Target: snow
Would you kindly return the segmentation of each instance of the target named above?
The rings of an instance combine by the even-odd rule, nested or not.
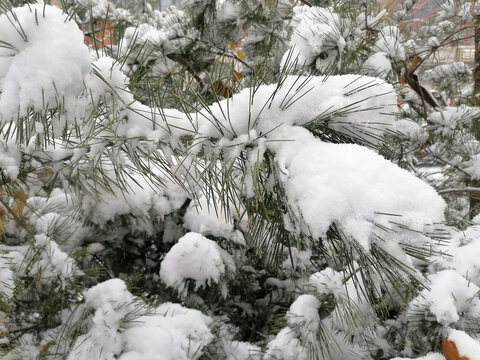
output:
[[[21,153],[15,144],[12,140],[4,142],[0,140],[0,167],[7,176],[14,180],[16,179],[19,173],[19,169],[21,160]]]
[[[265,355],[267,359],[271,358],[277,360],[289,360],[293,359],[300,360],[308,360],[306,347],[302,346],[300,341],[295,335],[295,331],[289,327],[285,327],[279,332],[273,340],[268,343],[267,348]]]
[[[239,16],[239,9],[231,2],[227,0],[223,1],[221,1],[217,2],[218,11],[218,15],[219,19],[223,21],[232,21],[236,20]]]
[[[62,287],[74,276],[82,274],[82,273],[77,267],[73,258],[63,251],[56,242],[44,234],[38,234],[34,236],[33,249],[24,249],[23,256],[25,257],[25,261],[22,266],[28,266],[23,270],[28,272],[31,274],[39,274],[42,281],[46,283],[53,278],[54,279],[59,279]],[[38,257],[35,262],[34,257]]]
[[[452,134],[454,130],[464,127],[470,127],[472,121],[480,115],[480,111],[476,108],[470,107],[465,105],[461,105],[457,107],[445,107],[440,111],[432,112],[428,117],[429,122],[433,123],[432,127],[437,134],[444,135],[448,135]]]
[[[164,140],[174,144],[180,136],[196,134],[197,139],[218,138],[218,149],[226,148],[233,159],[247,143],[257,150],[251,152],[255,159],[252,164],[263,156],[265,148],[275,152],[277,163],[284,173],[283,178],[290,204],[299,211],[299,215],[306,223],[305,231],[316,237],[322,237],[333,222],[339,223],[347,234],[353,236],[368,250],[375,222],[393,229],[387,217],[378,215],[379,212],[400,215],[399,223],[421,231],[426,224],[443,220],[444,203],[428,185],[367,149],[356,145],[324,144],[299,127],[313,121],[320,114],[328,119],[329,127],[368,144],[378,144],[384,135],[395,131],[396,96],[391,86],[379,79],[352,75],[323,77],[286,76],[279,84],[264,85],[257,88],[252,99],[251,89],[246,89],[197,113],[184,114],[174,109],[154,110],[133,100],[133,96],[126,91],[117,91],[116,95],[128,106],[126,110],[127,121],[117,126],[119,136],[133,137],[141,136],[154,141]],[[216,236],[224,230],[236,237],[229,224],[204,213],[194,216],[190,210],[185,217],[191,230]],[[104,201],[112,206],[103,206],[103,218],[108,220],[115,214],[132,212],[131,203],[148,202],[150,194],[133,190],[128,202],[110,198]],[[121,89],[127,85],[127,80],[115,63],[99,59],[96,66],[110,89]],[[192,154],[201,150],[202,140],[190,149]],[[245,194],[253,196],[247,178]],[[181,164],[188,170],[189,160]],[[96,92],[103,93],[109,89],[105,88]],[[148,209],[144,203],[139,209]],[[108,209],[115,211],[110,216]]]
[[[321,319],[321,324],[322,330],[330,339],[328,340],[330,344],[328,359],[335,360],[355,360],[361,358],[366,357],[368,353],[368,348],[361,345],[362,341],[358,343],[352,343],[348,338],[357,339],[363,339],[370,334],[374,324],[376,316],[371,306],[365,297],[366,290],[363,283],[356,281],[346,273],[338,272],[328,267],[321,271],[311,275],[308,283],[318,298],[322,299],[328,294],[333,294],[335,301],[335,307],[332,312]],[[316,320],[312,305],[306,304],[302,306],[304,312],[309,311],[309,316]],[[346,315],[351,307],[356,309],[351,315]],[[355,327],[348,326],[351,322],[356,323]],[[303,335],[305,338],[305,332],[309,329],[305,329]]]
[[[137,216],[146,218],[152,214],[161,217],[171,213],[182,206],[187,197],[185,191],[178,185],[166,179],[161,179],[165,181],[163,187],[153,186],[149,180],[139,173],[129,173],[130,180],[123,186],[111,184],[110,192],[104,193],[100,199],[88,197],[83,197],[82,202],[82,207],[85,212],[90,215],[92,221],[97,224],[102,225],[118,216],[129,214],[133,214]],[[104,164],[104,171],[110,175],[113,181],[115,176],[110,165]],[[159,173],[158,177],[163,178],[160,170],[152,167],[151,170]],[[144,225],[139,225],[144,228],[138,230],[149,231]]]
[[[444,270],[435,274],[429,275],[429,279],[431,283],[429,288],[422,291],[418,297],[413,300],[410,306],[410,310],[413,311],[419,307],[426,306],[440,324],[447,326],[457,322],[460,318],[460,314],[466,314],[473,317],[480,317],[480,300],[477,296],[480,288],[466,279],[454,270]]]
[[[234,229],[233,222],[226,218],[223,213],[224,211],[221,207],[221,205],[217,199],[211,199],[211,201],[215,201],[217,204],[209,204],[205,197],[201,197],[197,202],[192,202],[185,214],[183,220],[184,227],[185,227],[191,231],[199,233],[203,235],[211,235],[217,237],[222,237],[228,239],[237,244],[245,244],[245,239],[240,231]],[[235,210],[234,209],[230,209],[230,213]]]
[[[93,72],[86,76],[86,86],[89,91],[88,95],[92,98],[94,102],[98,102],[100,97],[107,94],[119,96],[127,105],[133,99],[132,95],[127,91],[128,79],[125,74],[121,71],[120,66],[114,59],[105,56],[97,59],[92,63]],[[111,97],[106,99],[108,103],[112,101]]]
[[[83,43],[83,34],[74,21],[68,20],[66,15],[57,7],[41,4],[34,4],[16,8],[10,12],[0,15],[0,27],[1,41],[10,45],[0,47],[0,123],[15,119],[17,115],[26,116],[28,107],[32,107],[36,111],[44,111],[64,102],[66,106],[72,106],[76,97],[80,95],[83,89],[83,77],[90,71],[91,65],[88,49]]]
[[[84,294],[86,305],[94,310],[95,312],[91,321],[91,328],[87,333],[78,337],[72,351],[67,358],[69,360],[86,360],[94,358],[101,360],[112,359],[121,352],[123,343],[117,338],[122,319],[132,310],[134,297],[128,291],[124,282],[119,279],[112,279],[99,284],[87,290]]]
[[[449,329],[447,339],[454,342],[458,351],[460,357],[465,357],[471,360],[477,359],[480,353],[480,343],[464,332],[459,330]]]
[[[268,343],[265,354],[265,359],[285,360],[305,360],[310,359],[309,354],[318,354],[330,360],[356,360],[368,357],[368,352],[360,347],[350,343],[342,334],[331,328],[329,322],[324,320],[321,324],[325,331],[324,335],[327,339],[329,345],[328,349],[324,348],[320,349],[314,333],[307,331],[307,338],[299,338],[298,335],[303,336],[296,325],[294,328],[288,326],[284,328]]]
[[[469,159],[460,165],[463,165],[464,171],[472,178],[470,179],[476,180],[480,179],[480,154],[475,154],[470,156],[470,159]]]
[[[41,347],[37,345],[36,340],[33,334],[28,333],[20,336],[19,341],[22,345],[21,347],[17,348],[13,351],[5,356],[2,357],[3,360],[34,360],[38,359],[41,355]]]
[[[204,347],[214,338],[208,326],[213,321],[209,317],[196,310],[185,308],[178,304],[164,303],[153,309],[149,309],[130,293],[122,279],[112,279],[99,284],[87,290],[84,294],[87,307],[94,310],[90,328],[86,334],[80,336],[72,348],[73,350],[69,355],[68,360],[87,360],[91,359],[108,360],[115,358],[121,360],[196,360],[202,356]]]
[[[190,279],[194,281],[196,290],[214,283],[219,283],[221,277],[225,272],[225,265],[222,259],[221,250],[217,243],[202,236],[201,234],[191,232],[184,235],[170,250],[166,255],[161,264],[160,275],[162,281],[168,286],[177,289],[180,294],[186,296],[188,289],[186,285],[186,280]]]
[[[381,52],[385,54],[389,57],[394,60],[405,60],[405,49],[401,42],[402,38],[399,29],[395,26],[387,26],[382,29],[380,33],[379,38],[375,44],[373,48],[376,52]]]
[[[121,279],[111,279],[95,286],[85,291],[84,295],[86,304],[93,308],[107,311],[113,307],[123,303],[130,303],[133,301],[133,297],[127,290],[126,284]]]
[[[234,157],[248,143],[259,151],[251,153],[261,157],[265,148],[274,152],[277,164],[284,174],[283,179],[290,204],[297,209],[306,226],[303,230],[315,237],[322,237],[333,222],[339,223],[347,234],[353,236],[368,250],[376,222],[392,229],[389,218],[378,213],[387,213],[402,216],[394,219],[403,225],[422,231],[427,224],[443,220],[444,202],[427,184],[366,148],[356,145],[343,145],[323,143],[300,127],[314,120],[320,114],[329,120],[327,126],[367,144],[378,144],[384,135],[395,131],[396,96],[391,86],[380,79],[353,75],[323,77],[286,76],[279,84],[264,85],[257,88],[252,99],[251,89],[246,89],[228,99],[220,101],[197,113],[185,114],[172,109],[154,110],[134,101],[131,94],[125,92],[117,94],[128,106],[126,113],[128,120],[118,126],[118,134],[129,137],[143,136],[154,141],[166,140],[174,144],[180,136],[195,134],[199,141],[191,149],[192,155],[201,150],[203,139],[217,138],[219,149],[225,148],[229,149],[226,153]],[[186,217],[192,230],[216,234],[220,227],[225,231],[228,224],[221,224],[213,218],[202,224],[189,213]],[[114,74],[119,71],[109,64],[105,69],[111,68],[110,75],[106,76],[110,88],[120,88],[125,85],[126,79]],[[253,193],[246,181],[246,193],[250,197]],[[186,160],[182,165],[188,170],[190,162]],[[118,209],[126,206],[118,203]]]
[[[390,359],[393,360],[447,360],[442,354],[436,353],[429,353],[424,356],[413,359],[409,358],[401,358],[397,357]]]
[[[394,130],[397,99],[393,87],[380,79],[358,75],[324,76],[285,76],[279,87],[275,84],[259,86],[252,100],[251,89],[245,89],[231,98],[213,104],[209,108],[191,116],[198,124],[199,136],[231,138],[235,135],[249,134],[251,129],[255,129],[258,135],[266,134],[269,141],[277,139],[275,129],[282,125],[302,126],[316,119],[319,115],[329,119],[328,127],[364,142],[378,143],[384,134]],[[171,119],[170,123],[175,124],[176,119]],[[188,126],[185,120],[183,126]]]
[[[363,65],[363,69],[367,75],[372,76],[376,76],[385,79],[392,69],[391,64],[386,55],[387,54],[382,52],[378,52],[373,54],[365,61]]]
[[[402,136],[410,140],[412,143],[423,144],[427,141],[428,137],[428,133],[418,124],[412,120],[407,118],[399,119],[396,123],[397,133]]]
[[[310,276],[309,283],[314,287],[316,291],[320,296],[328,294],[333,294],[337,299],[345,295],[345,286],[343,283],[343,275],[329,267],[328,267],[323,270],[319,272],[317,272]]]
[[[250,360],[261,359],[261,350],[259,347],[246,342],[234,341],[222,341],[222,348],[226,355],[226,360]]]
[[[86,18],[78,21],[85,23],[89,23],[95,20],[108,18],[112,20],[122,20],[133,21],[132,17],[128,11],[124,9],[115,7],[115,2],[107,0],[75,0],[76,3],[81,6],[88,9],[87,13],[85,15]]]
[[[58,244],[60,249],[68,254],[72,251],[76,251],[78,245],[89,235],[89,227],[84,225],[83,221],[78,213],[78,207],[79,203],[72,194],[66,194],[62,189],[56,188],[47,196],[35,196],[32,193],[28,195],[23,215],[29,219],[29,225],[34,229],[37,234],[43,234],[51,239],[60,241]]]
[[[448,256],[439,256],[434,259],[437,264],[446,269],[454,269],[462,276],[480,288],[480,267],[477,260],[480,258],[480,225],[472,225],[464,231],[453,235],[447,251]]]
[[[202,354],[202,349],[214,338],[208,326],[213,321],[207,316],[203,315],[200,311],[185,308],[178,304],[168,303],[164,303],[150,314],[145,315],[137,318],[127,324],[121,336],[124,341],[124,353],[117,359],[122,360],[156,360],[154,359],[163,360],[194,360],[200,358]]]
[[[0,253],[0,299],[5,301],[13,297],[15,287],[14,278],[14,273],[10,267],[13,259],[8,256],[8,254],[4,254]],[[0,315],[1,318],[1,312]]]
[[[322,319],[322,324],[330,327],[333,331],[337,331],[361,338],[367,333],[374,322],[376,316],[372,308],[365,295],[367,290],[365,283],[349,275],[349,272],[338,272],[330,268],[327,268],[310,276],[309,283],[317,295],[321,298],[328,294],[332,294],[336,302],[335,308],[327,318]],[[352,320],[356,323],[355,328],[348,327],[348,319],[345,319],[346,308],[355,307],[356,311],[350,315]],[[374,287],[381,291],[381,279],[372,277]],[[354,262],[352,271],[358,271],[359,265]],[[357,353],[361,350],[357,348]]]
[[[458,16],[464,20],[468,20],[470,15],[470,2],[464,3],[458,3],[452,0],[448,0],[439,5],[440,11],[435,15],[436,21],[447,20],[451,19],[453,17]]]
[[[431,229],[431,223],[442,222],[445,203],[431,187],[370,149],[361,145],[328,143],[315,138],[304,126],[316,121],[373,148],[382,144],[384,136],[402,128],[407,136],[414,137],[420,130],[410,124],[395,121],[397,100],[392,86],[380,79],[354,75],[321,77],[283,76],[278,83],[245,90],[198,112],[186,114],[177,110],[151,108],[138,102],[128,90],[128,81],[119,62],[107,57],[97,58],[92,66],[80,30],[58,10],[47,6],[33,6],[16,9],[20,23],[25,21],[26,42],[13,30],[5,14],[0,16],[0,33],[15,44],[15,49],[0,48],[0,116],[4,122],[27,114],[28,108],[43,110],[56,106],[60,93],[71,114],[63,119],[72,123],[87,109],[101,103],[106,109],[115,108],[113,119],[98,117],[93,125],[110,125],[89,148],[51,150],[52,159],[61,160],[67,155],[79,162],[83,157],[101,162],[113,128],[120,139],[125,136],[128,149],[144,148],[166,157],[178,179],[197,176],[200,166],[195,156],[211,149],[224,152],[227,162],[233,161],[242,153],[247,155],[247,177],[237,179],[246,198],[254,196],[251,172],[267,151],[274,156],[271,166],[286,193],[286,199],[302,232],[316,241],[324,236],[333,223],[368,252],[374,242],[410,266],[413,262],[401,249],[400,243],[427,241],[423,236],[410,234]],[[68,359],[170,360],[201,359],[206,347],[219,338],[212,333],[221,317],[213,319],[197,310],[170,303],[149,307],[130,293],[122,279],[112,279],[86,290],[79,311],[86,318],[85,333],[77,338]],[[331,360],[357,359],[368,352],[364,345],[348,344],[347,338],[364,338],[376,320],[375,313],[363,294],[367,291],[344,272],[329,267],[309,277],[314,293],[299,295],[286,313],[287,327],[266,341],[265,358],[307,360],[310,348],[317,346],[318,331],[323,327],[340,346],[332,350]],[[232,257],[215,242],[202,235],[222,237],[241,245],[245,244],[242,234],[231,224],[238,214],[225,218],[200,198],[199,204],[190,204],[183,219],[185,227],[191,231],[179,239],[161,261],[159,275],[163,284],[176,290],[183,301],[189,295],[202,305],[208,302],[189,291],[216,285],[226,298],[226,283],[236,267]],[[463,314],[480,317],[478,273],[475,263],[480,246],[474,241],[452,248],[452,260],[437,260],[448,269],[430,276],[431,286],[416,298],[411,307],[427,307],[437,321],[446,326],[456,323]],[[188,197],[179,185],[168,182],[163,189],[153,188],[146,177],[131,173],[128,187],[112,185],[110,193],[93,198],[72,199],[97,227],[101,227],[123,215],[160,218],[179,209]],[[287,55],[323,71],[339,59],[347,44],[340,29],[342,21],[338,15],[323,8],[296,6],[293,22],[295,29]],[[28,220],[36,232],[32,242],[36,258],[29,270],[46,278],[60,278],[62,282],[80,274],[75,262],[53,237],[58,224],[65,220],[70,200],[63,192],[52,192],[51,202],[38,197],[28,199],[39,211]],[[391,27],[384,30],[364,68],[366,72],[386,77],[391,69],[389,59],[403,59],[405,50],[399,43],[399,30]],[[265,286],[292,293],[303,286],[312,252],[307,243],[305,249],[291,249],[293,270],[286,260],[278,271],[296,270],[303,278],[276,279],[267,272],[260,274]],[[225,352],[226,359],[247,359],[260,349],[252,344],[236,341],[232,337],[216,347]],[[19,172],[20,153],[1,144],[0,168],[15,179]],[[0,290],[8,297],[13,296],[14,276],[3,254],[0,258]],[[158,147],[179,149],[179,138],[186,135],[193,138],[191,152],[184,162],[172,160],[174,152],[159,152]],[[145,25],[140,40],[161,45],[167,42],[166,34]],[[319,297],[333,293],[337,307],[320,320]],[[117,152],[118,156],[103,169],[114,180],[114,165],[125,170],[131,163]],[[472,342],[462,334],[450,332],[464,352],[477,351]],[[356,328],[350,329],[344,311],[347,305],[355,306],[356,313],[352,315]],[[227,0],[222,8],[224,18],[232,18],[237,12]],[[430,120],[445,128],[450,126],[435,113]],[[387,290],[372,273],[373,290]],[[66,241],[79,242],[77,234],[62,232]],[[102,16],[107,0],[97,0],[94,4]],[[435,360],[443,358],[430,353],[424,359]],[[40,124],[34,123],[38,133],[46,132]],[[59,207],[58,212],[50,211],[51,203]],[[91,250],[100,249],[102,244],[91,244]],[[157,175],[164,176],[160,169],[150,169]],[[477,169],[476,162],[471,165],[473,175]],[[254,314],[255,308],[247,306],[243,307]],[[22,255],[31,260],[26,248]],[[87,132],[93,130],[87,126],[80,131]]]
[[[126,121],[118,124],[116,131],[119,136],[131,137],[142,137],[155,142],[166,141],[176,147],[180,137],[195,135],[197,139],[217,138],[221,147],[230,148],[231,154],[237,154],[233,146],[244,147],[246,141],[256,146],[263,146],[266,138],[271,141],[275,139],[275,130],[281,125],[290,125],[301,126],[313,121],[320,115],[328,120],[327,126],[366,144],[376,144],[380,142],[383,135],[395,130],[396,96],[393,87],[380,79],[357,75],[327,76],[286,76],[277,84],[263,85],[256,88],[254,97],[251,89],[245,89],[229,98],[215,103],[207,108],[195,113],[186,114],[174,109],[152,109],[133,99],[133,95],[124,90],[116,91],[118,98],[126,105],[123,111]],[[100,94],[110,89],[121,89],[127,86],[128,80],[122,75],[118,64],[103,60],[95,65],[107,85],[101,85],[101,81],[96,80],[97,85],[92,85],[94,92]],[[202,141],[191,149],[192,154],[200,150]]]
[[[475,0],[473,4],[472,14],[475,16],[480,16],[480,1],[476,0]]]
[[[298,249],[294,247],[286,248],[284,250],[285,259],[282,263],[282,269],[288,273],[289,272],[301,271],[310,270],[311,264],[312,250],[308,249],[304,251]]]
[[[283,179],[289,203],[298,209],[308,228],[304,230],[316,238],[324,236],[330,225],[334,222],[340,224],[345,233],[352,236],[368,250],[372,234],[379,230],[373,223],[378,223],[390,228],[395,228],[390,222],[391,218],[380,213],[402,215],[392,221],[420,230],[428,224],[442,221],[445,203],[429,185],[368,149],[357,145],[324,143],[316,139],[306,130],[299,128],[290,128],[284,139],[295,139],[295,141],[284,141],[276,150],[276,158],[280,168],[284,171]]]
[[[289,310],[286,315],[288,325],[292,328],[299,329],[302,333],[302,337],[307,339],[312,338],[311,333],[315,334],[318,330],[320,325],[320,319],[318,311],[320,304],[319,300],[313,295],[306,294],[304,295],[300,295],[291,305]]]
[[[422,83],[434,82],[436,86],[437,90],[447,89],[456,92],[458,88],[470,81],[472,75],[472,71],[468,65],[462,62],[448,63],[450,64],[439,65],[423,72],[420,77]]]
[[[353,342],[349,340],[349,336],[344,333],[340,330],[329,323],[329,318],[322,321],[323,326],[327,329],[325,331],[330,338],[330,342],[329,353],[327,358],[330,360],[353,360],[366,359],[370,356],[367,348],[359,346],[358,344]]]
[[[281,68],[288,68],[292,66],[300,68],[314,64],[317,69],[323,71],[330,67],[336,60],[339,53],[339,49],[344,49],[345,41],[341,36],[338,27],[340,23],[339,16],[327,9],[313,6],[304,6],[294,6],[294,16],[292,20],[293,33],[289,43],[289,49],[284,55],[281,62]]]

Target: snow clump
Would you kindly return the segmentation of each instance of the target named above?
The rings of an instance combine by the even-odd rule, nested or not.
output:
[[[201,357],[204,351],[204,347],[212,341],[213,335],[209,329],[212,319],[199,311],[186,308],[178,304],[164,303],[153,309],[148,308],[128,291],[125,283],[119,279],[112,279],[94,286],[84,293],[87,308],[95,311],[90,321],[90,328],[88,332],[78,338],[67,360],[88,360],[92,359],[107,360],[113,359],[128,360],[195,360]]]
[[[219,247],[217,243],[202,236],[201,234],[190,232],[179,239],[177,244],[174,245],[166,255],[161,264],[160,276],[162,281],[168,286],[176,289],[181,295],[186,296],[188,290],[186,282],[189,278],[195,282],[195,290],[213,284],[218,284],[222,276],[225,272],[225,265],[222,258],[224,251]]]
[[[480,290],[480,288],[475,285],[466,279],[454,270],[444,270],[434,274],[430,275],[429,280],[431,281],[430,288],[422,291],[418,297],[413,300],[410,306],[410,311],[414,312],[421,308],[426,307],[436,318],[437,322],[447,326],[457,322],[460,318],[460,314],[468,315],[474,318],[480,317],[480,300],[477,296]]]
[[[0,123],[15,119],[17,115],[23,116],[27,115],[28,109],[32,108],[36,111],[44,111],[60,104],[64,105],[68,108],[83,91],[83,77],[90,71],[91,63],[88,49],[84,42],[84,35],[73,20],[68,20],[66,15],[59,8],[43,4],[29,4],[0,15],[0,30],[2,45],[0,49]]]
[[[346,46],[346,40],[342,37],[341,22],[339,15],[327,9],[313,6],[294,6],[294,16],[292,20],[293,33],[289,43],[289,49],[284,55],[281,62],[281,67],[289,67],[293,65],[299,69],[314,64],[317,70],[324,71],[328,69],[335,62]]]
[[[376,76],[385,79],[392,70],[392,66],[389,59],[387,58],[387,54],[383,52],[378,52],[373,54],[365,61],[363,65],[363,69],[367,75],[372,76]]]

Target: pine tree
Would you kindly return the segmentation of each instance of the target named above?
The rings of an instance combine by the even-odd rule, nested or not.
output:
[[[324,8],[281,1],[231,1],[193,0],[161,13],[148,6],[126,9],[120,1],[63,1],[63,10],[43,4],[1,3],[0,28],[1,219],[0,292],[0,349],[6,359],[62,358],[69,359],[390,359],[396,356],[416,356],[439,350],[445,336],[462,351],[462,341],[475,341],[463,332],[477,333],[478,277],[473,259],[465,262],[466,254],[476,251],[475,225],[462,237],[443,224],[445,203],[430,186],[388,160],[399,161],[397,144],[406,135],[398,132],[403,123],[397,121],[397,97],[393,85],[405,53],[399,28],[387,26],[384,12],[374,13],[374,3],[331,2]],[[115,23],[115,45],[96,38],[88,50],[82,30],[94,38],[107,18]],[[441,134],[442,115],[447,109],[428,117]],[[450,256],[444,256],[442,244],[451,237]],[[408,147],[423,138],[412,130]],[[469,110],[464,110],[455,126],[460,129]],[[453,299],[445,307],[438,299]],[[454,290],[441,284],[453,282]]]

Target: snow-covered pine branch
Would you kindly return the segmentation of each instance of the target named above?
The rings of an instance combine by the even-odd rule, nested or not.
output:
[[[6,359],[53,357],[72,359],[346,359],[385,359],[400,355],[413,356],[414,345],[427,343],[424,351],[439,350],[430,344],[443,335],[459,342],[473,339],[448,327],[462,327],[462,319],[477,319],[476,300],[466,304],[475,291],[466,276],[475,265],[471,260],[461,269],[440,254],[440,243],[452,234],[438,233],[438,224],[444,220],[445,201],[429,185],[380,155],[386,139],[406,130],[405,122],[397,122],[397,97],[393,87],[383,79],[362,75],[334,75],[356,69],[372,75],[382,63],[381,78],[394,76],[386,61],[403,60],[403,40],[396,27],[385,27],[372,39],[382,14],[354,19],[329,9],[294,7],[289,3],[196,1],[184,12],[172,9],[164,14],[146,7],[141,27],[126,29],[119,44],[104,51],[111,57],[87,49],[77,25],[58,9],[44,4],[26,5],[0,14],[0,98],[2,199],[1,228],[4,241],[0,246],[0,340]],[[216,61],[227,70],[226,60],[243,54],[223,42],[243,35],[242,28],[248,33],[242,41],[250,68],[233,82],[237,86],[226,99],[205,87],[205,79],[226,70],[210,71]],[[404,326],[420,308],[438,319],[428,336],[410,347],[404,341],[430,321],[421,317],[418,327]],[[457,112],[446,109],[431,118],[441,129],[449,127],[441,119]],[[89,16],[102,17],[109,2],[96,1]],[[451,253],[465,261],[464,250],[475,249],[473,239],[469,248],[452,245]],[[352,62],[353,52],[371,43],[375,49]],[[433,253],[441,272],[424,275]],[[277,38],[260,22],[263,18],[283,31]],[[283,55],[282,68],[263,73],[260,64],[279,65]],[[25,210],[18,210],[20,190],[27,197]],[[209,57],[209,47],[232,57]],[[287,59],[300,59],[304,66],[289,68]],[[455,279],[455,288],[440,285],[445,278]],[[312,25],[319,32],[300,40]],[[129,20],[119,5],[114,16]],[[77,12],[74,19],[84,21],[89,12]],[[464,124],[463,115],[455,116],[455,128]],[[419,288],[426,278],[433,282],[430,289]],[[172,70],[176,81],[162,83]],[[217,37],[211,29],[231,29]],[[13,221],[6,213],[15,214],[21,221]]]

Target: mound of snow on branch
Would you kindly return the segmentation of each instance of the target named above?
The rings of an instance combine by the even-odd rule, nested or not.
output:
[[[379,144],[385,135],[395,131],[396,97],[392,86],[377,78],[351,75],[325,77],[285,76],[278,84],[264,85],[254,89],[245,89],[231,98],[216,103],[196,113],[185,114],[176,110],[164,109],[160,113],[135,102],[131,103],[128,112],[128,121],[118,127],[120,133],[176,143],[181,136],[193,136],[198,140],[191,148],[192,153],[201,150],[207,139],[218,139],[216,146],[235,157],[247,144],[258,150],[259,160],[267,149],[274,153],[279,167],[283,173],[280,179],[284,182],[290,206],[297,209],[306,226],[302,230],[316,237],[322,237],[333,222],[339,223],[344,231],[355,238],[368,250],[373,235],[384,236],[376,225],[380,225],[385,229],[400,229],[397,225],[423,232],[428,224],[443,221],[444,202],[429,185],[370,150],[359,145],[333,144],[320,141],[302,127],[312,124],[319,123],[366,144]],[[199,226],[191,226],[195,231],[204,232]],[[189,171],[189,162],[185,162],[185,171]],[[249,197],[253,192],[247,187],[246,193]]]
[[[456,322],[460,319],[460,315],[467,315],[475,318],[480,317],[480,300],[477,296],[480,290],[480,288],[475,285],[453,270],[444,270],[430,276],[429,279],[431,281],[430,288],[423,290],[417,298],[413,300],[410,306],[410,311],[416,311],[420,308],[427,308],[436,318],[437,322],[447,326]]]
[[[0,120],[7,121],[17,117],[17,113],[25,117],[30,106],[36,111],[43,111],[61,104],[71,104],[81,93],[83,89],[83,78],[90,71],[91,65],[88,48],[83,43],[84,37],[82,32],[73,20],[68,20],[66,15],[57,7],[41,4],[33,5],[29,4],[0,15],[0,82]]]
[[[128,106],[126,116],[129,120],[118,126],[117,130],[120,135],[130,137],[142,137],[156,141],[165,140],[175,145],[181,136],[194,136],[199,139],[212,138],[229,140],[238,139],[234,144],[225,141],[224,146],[230,148],[237,146],[243,147],[247,140],[255,143],[264,138],[275,142],[275,130],[282,126],[304,126],[317,122],[366,144],[378,144],[384,135],[396,131],[395,117],[397,112],[397,99],[393,87],[380,79],[360,75],[324,76],[292,76],[285,76],[279,83],[244,89],[230,98],[215,103],[197,113],[183,113],[174,109],[153,109],[134,101],[132,95],[124,92],[118,94]],[[115,90],[123,86],[115,74],[119,72],[118,65],[111,68],[103,70],[102,74],[109,72],[105,79]]]
[[[161,264],[160,276],[163,282],[168,286],[177,289],[180,294],[185,296],[188,290],[186,284],[187,279],[193,280],[195,284],[195,290],[213,284],[218,284],[226,269],[224,262],[231,263],[224,257],[229,255],[217,245],[217,243],[202,236],[201,234],[190,232],[179,239],[178,243],[173,246],[167,254]]]
[[[204,315],[199,311],[186,308],[178,304],[164,303],[153,309],[148,308],[128,291],[124,282],[119,279],[112,279],[97,285],[85,292],[86,307],[94,311],[89,331],[78,338],[67,360],[88,360],[92,359],[105,360],[111,359],[128,360],[196,360],[202,356],[204,347],[212,341],[213,336],[209,328],[212,319]]]
[[[292,66],[301,69],[314,63],[317,70],[324,71],[333,65],[339,54],[341,54],[346,45],[346,41],[342,35],[341,24],[345,19],[340,19],[339,15],[328,9],[314,6],[294,6],[294,16],[291,23],[293,28],[293,33],[289,43],[289,49],[284,55],[281,62],[281,67],[288,68]]]
[[[398,223],[421,231],[424,226],[442,220],[445,206],[444,202],[429,185],[370,150],[364,147],[352,144],[334,144],[322,142],[315,138],[306,130],[299,128],[290,128],[284,135],[285,142],[276,146],[277,161],[284,174],[283,179],[289,203],[298,209],[308,228],[303,230],[317,238],[324,236],[330,225],[334,222],[339,223],[346,234],[352,236],[368,250],[372,234],[378,231],[376,224],[392,229]]]

